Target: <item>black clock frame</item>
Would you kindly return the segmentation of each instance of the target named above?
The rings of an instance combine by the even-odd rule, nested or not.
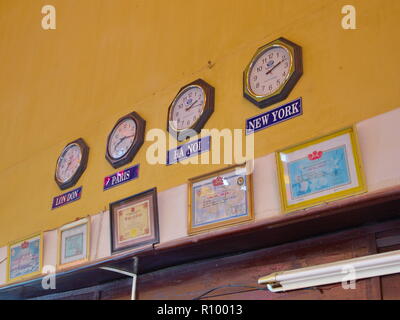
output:
[[[63,150],[57,160],[56,165],[55,180],[60,189],[63,190],[67,189],[75,185],[85,170],[87,166],[89,153],[89,148],[85,141],[84,142],[83,138],[80,138],[67,144],[63,149]],[[72,144],[76,144],[80,147],[82,155],[81,162],[76,172],[75,173],[68,181],[64,182],[60,182],[57,178],[57,172],[59,161],[64,152],[65,149]]]
[[[303,74],[302,49],[300,46],[282,37],[281,37],[259,48],[256,52],[247,66],[243,74],[243,96],[248,100],[260,108],[264,108],[286,99],[302,75]],[[261,98],[257,100],[249,93],[250,89],[247,89],[248,85],[248,81],[247,77],[251,67],[256,57],[268,47],[276,43],[278,44],[280,42],[292,48],[293,50],[293,54],[294,70],[292,74],[280,92],[268,98]]]
[[[171,103],[168,109],[167,126],[167,131],[176,139],[181,142],[195,135],[194,130],[198,135],[214,111],[215,99],[215,89],[208,83],[201,79],[197,79],[181,88]],[[176,130],[170,125],[171,111],[175,103],[182,92],[184,90],[188,87],[195,85],[200,86],[204,91],[206,99],[203,113],[193,126],[191,128],[183,130]]]
[[[111,164],[113,168],[118,168],[132,161],[144,142],[144,138],[146,122],[138,113],[132,112],[122,117],[118,120],[109,134],[107,140],[105,157],[110,164]],[[111,136],[115,129],[120,123],[127,119],[132,119],[136,124],[136,135],[131,147],[122,157],[118,158],[113,158],[109,153],[109,145]]]

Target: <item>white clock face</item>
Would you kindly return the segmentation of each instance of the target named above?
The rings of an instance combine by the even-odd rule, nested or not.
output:
[[[81,163],[82,157],[82,151],[79,145],[75,143],[69,145],[63,150],[62,154],[59,159],[57,164],[56,177],[59,182],[64,183],[70,180],[74,176],[78,169]]]
[[[249,87],[253,94],[257,96],[268,96],[273,94],[284,86],[290,75],[293,61],[292,57],[288,49],[280,45],[273,45],[257,57],[252,66],[248,76],[248,81]]]
[[[206,100],[205,92],[200,86],[194,85],[186,88],[181,92],[174,102],[172,107],[170,111],[169,120],[172,121],[171,125],[175,130],[180,131],[190,128],[197,122],[203,113]]]
[[[127,153],[133,144],[136,136],[137,128],[136,123],[132,118],[127,118],[119,123],[114,129],[111,135],[108,146],[108,151],[110,156],[115,159],[119,159]]]

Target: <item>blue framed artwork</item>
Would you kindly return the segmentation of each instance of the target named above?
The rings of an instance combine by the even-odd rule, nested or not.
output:
[[[287,148],[276,153],[282,206],[284,212],[290,212],[361,193],[366,191],[365,181],[362,169],[362,165],[355,128],[351,127],[339,131],[334,133]]]
[[[12,282],[26,279],[32,277],[36,275],[41,274],[42,266],[42,235],[41,233],[9,244],[8,249],[8,258],[9,256],[7,267],[7,282]]]

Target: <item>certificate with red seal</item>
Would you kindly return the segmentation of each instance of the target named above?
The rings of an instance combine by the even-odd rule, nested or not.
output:
[[[134,195],[110,204],[110,216],[111,238],[111,248],[113,253],[118,251],[132,249],[148,245],[152,245],[159,242],[158,218],[157,201],[157,192],[155,188],[150,190]]]

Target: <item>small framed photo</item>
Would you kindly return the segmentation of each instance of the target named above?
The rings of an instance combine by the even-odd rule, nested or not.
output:
[[[69,267],[80,264],[89,260],[90,248],[90,217],[86,217],[88,218],[81,219],[65,225],[60,228],[58,232],[58,266],[60,269]]]
[[[112,253],[158,243],[159,239],[158,211],[157,200],[157,189],[155,188],[149,190],[112,203],[110,205],[111,248]]]
[[[42,268],[43,240],[42,232],[32,236],[10,243],[8,247],[7,277],[7,282],[11,282],[20,281],[41,274]]]
[[[351,127],[277,152],[276,155],[279,179],[282,207],[285,213],[296,211],[327,202],[366,192],[366,187],[355,127]]]
[[[253,205],[252,174],[248,172],[246,165],[236,165],[231,167],[204,175],[190,179],[188,183],[189,208],[188,217],[188,234],[194,234],[206,231],[213,229],[254,220]]]

